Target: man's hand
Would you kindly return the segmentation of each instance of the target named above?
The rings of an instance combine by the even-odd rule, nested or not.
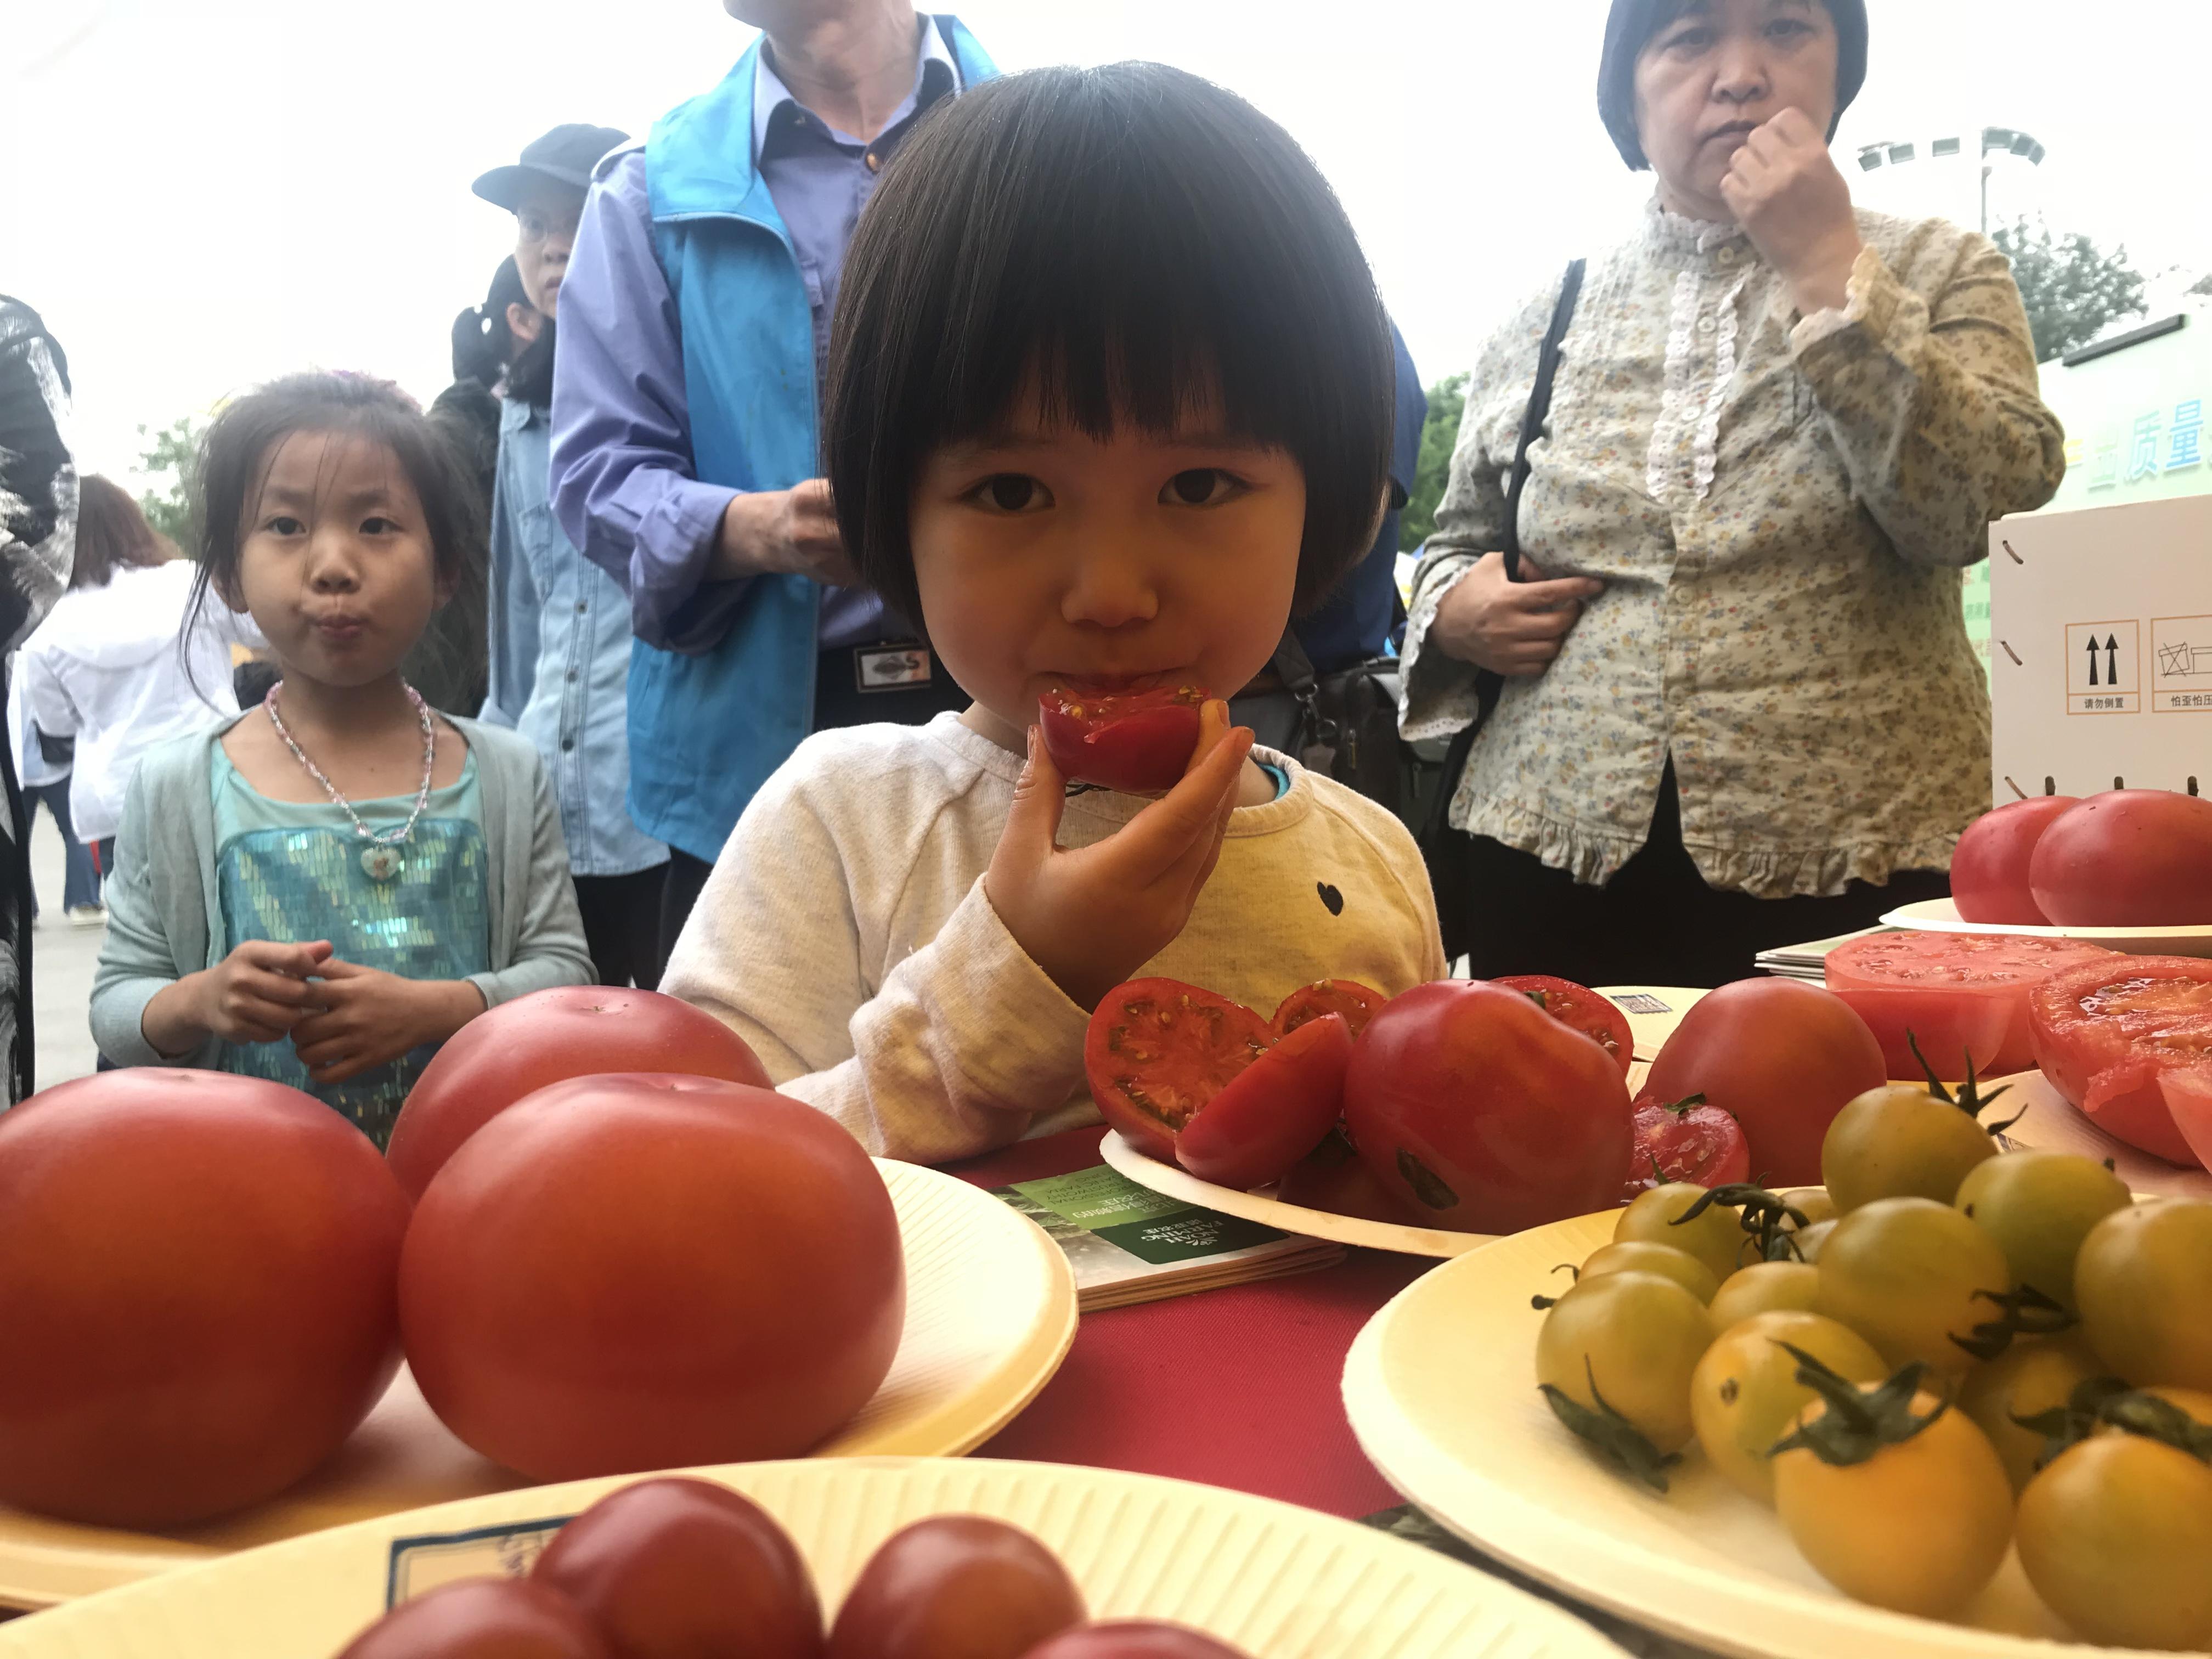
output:
[[[708,580],[729,580],[769,574],[799,574],[826,585],[850,587],[863,584],[842,542],[827,481],[811,478],[787,490],[743,492],[732,497],[724,513],[706,572]]]
[[[311,988],[319,1009],[300,1019],[290,1030],[293,1044],[315,1084],[334,1085],[397,1058],[425,1043],[442,1042],[486,1007],[481,992],[467,981],[416,981],[334,959],[322,964],[320,982]]]
[[[1723,196],[1754,245],[1790,285],[1799,312],[1807,314],[1847,305],[1849,276],[1863,246],[1854,216],[1849,186],[1830,155],[1825,136],[1803,112],[1790,107],[1747,136],[1722,181]]]
[[[1507,580],[1502,553],[1485,554],[1438,603],[1429,636],[1448,656],[1508,677],[1523,678],[1540,675],[1559,653],[1565,638],[1577,623],[1586,603],[1603,593],[1603,583],[1587,578],[1550,580],[1525,555],[1520,562],[1522,580]]]
[[[1230,730],[1227,704],[1217,700],[1204,706],[1198,747],[1181,782],[1107,839],[1079,850],[1061,850],[1055,841],[1065,803],[1065,784],[1034,727],[1030,733],[1029,757],[1005,828],[984,879],[984,891],[1013,939],[1075,1004],[1088,1011],[1180,934],[1215,866],[1254,737],[1248,729]]]
[[[157,1053],[172,1057],[189,1052],[213,1035],[235,1044],[270,1042],[284,1036],[320,1001],[307,977],[320,972],[333,947],[327,940],[297,945],[250,940],[239,945],[214,967],[183,976],[150,999],[141,1016],[142,1034]]]

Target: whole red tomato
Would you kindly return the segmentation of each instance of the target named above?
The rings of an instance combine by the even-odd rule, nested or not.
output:
[[[1382,1186],[1436,1227],[1508,1234],[1616,1203],[1633,1140],[1629,1097],[1618,1065],[1595,1042],[1553,1018],[1525,995],[1486,982],[1445,981],[1419,987],[1394,999],[1375,1018],[1356,1046],[1346,1085],[1345,1120],[1361,1157]]]
[[[1297,988],[1285,998],[1276,1009],[1270,1025],[1279,1039],[1316,1018],[1334,1013],[1344,1017],[1355,1040],[1389,999],[1382,993],[1358,981],[1331,978]]]
[[[1258,1013],[1225,997],[1171,979],[1128,981],[1103,998],[1086,1030],[1085,1069],[1092,1097],[1109,1124],[1146,1154],[1162,1163],[1176,1162],[1175,1137],[1199,1111],[1272,1045],[1273,1032]]]
[[[1679,1102],[1665,1103],[1647,1091],[1633,1102],[1636,1144],[1622,1196],[1628,1200],[1659,1184],[1684,1183],[1711,1188],[1747,1182],[1751,1176],[1748,1143],[1741,1127],[1731,1115],[1694,1096]]]
[[[841,1425],[872,1396],[887,1372],[903,1328],[904,1269],[897,1220],[880,1175],[848,1133],[815,1109],[771,1091],[696,1078],[610,1077],[579,1079],[515,1104],[473,1136],[430,1183],[408,1231],[398,1275],[401,1321],[410,1361],[426,1400],[449,1429],[479,1452],[539,1480],[800,1455]]]
[[[436,1172],[467,1138],[508,1106],[544,1087],[575,1078],[614,1073],[694,1074],[768,1088],[771,1080],[747,1044],[711,1015],[670,996],[641,989],[569,986],[532,993],[477,1016],[446,1042],[417,1079],[394,1124],[386,1156],[409,1197],[418,1200]]]
[[[2048,925],[2049,920],[2034,897],[2030,883],[2030,864],[2035,848],[2046,830],[2080,801],[2077,797],[2051,795],[2016,801],[1991,810],[1970,825],[1958,842],[1950,866],[1951,891],[1959,916],[1966,921],[2007,925]]]
[[[383,1393],[399,1362],[393,1284],[409,1206],[366,1136],[320,1101],[272,1082],[193,1070],[134,1067],[59,1085],[0,1115],[0,1500],[73,1521],[137,1528],[184,1526],[265,1500],[297,1481],[333,1453]]]
[[[2103,927],[2193,925],[2212,922],[2212,801],[2164,790],[2129,789],[2105,793],[2085,799],[2051,824],[2036,845],[2030,864],[2030,884],[2037,903],[2054,925]]]
[[[2030,1018],[2035,1060],[2057,1091],[2100,1127],[2124,1141],[2185,1167],[2201,1161],[2173,1111],[2179,1104],[2193,1121],[2212,1068],[2212,960],[2188,957],[2113,956],[2053,974],[2030,993]]]
[[[449,1583],[393,1608],[356,1638],[337,1659],[629,1659],[611,1649],[596,1626],[574,1602],[550,1588],[530,1580],[486,1577]]]
[[[1122,1620],[1086,1626],[1061,1634],[1032,1650],[1026,1659],[1245,1659],[1241,1651],[1201,1632],[1182,1626],[1154,1620]]]
[[[1342,1111],[1345,1079],[1355,1044],[1343,1017],[1331,1013],[1303,1024],[1254,1060],[1200,1109],[1174,1137],[1175,1157],[1183,1168],[1204,1180],[1240,1189],[1273,1183],[1316,1147],[1338,1121]]]
[[[1877,1038],[1890,1079],[1918,1081],[1925,1076],[1922,1058],[1941,1080],[1965,1079],[1970,1056],[1978,1078],[2022,1072],[2034,1065],[2029,1028],[2028,997],[2033,987],[2060,969],[2115,955],[2101,947],[2075,940],[2007,935],[1892,931],[1851,940],[1831,951],[1825,960],[1826,987],[1850,1006]]]
[[[1083,1596],[1056,1556],[1032,1535],[1002,1522],[978,1516],[952,1515],[925,1518],[895,1534],[877,1550],[851,1588],[837,1615],[828,1647],[829,1659],[1021,1659],[1046,1640],[1083,1622]]]
[[[1594,1040],[1612,1056],[1625,1079],[1633,1064],[1633,1035],[1626,1015],[1618,1006],[1590,988],[1550,975],[1507,975],[1489,981],[1527,995],[1552,1017]]]
[[[1692,1006],[1662,1048],[1646,1079],[1645,1091],[1664,1102],[1698,1094],[1738,1121],[1747,1135],[1753,1177],[1771,1187],[1817,1184],[1820,1180],[1820,1152],[1829,1123],[1850,1099],[1888,1080],[1881,1048],[1865,1023],[1849,1006],[1826,990],[1802,982],[1771,978],[1738,981],[1711,992]]]
[[[617,1659],[691,1659],[702,1655],[745,1655],[747,1659],[818,1659],[823,1646],[822,1612],[809,1569],[781,1525],[750,1499],[714,1482],[675,1477],[643,1481],[611,1493],[563,1526],[533,1566],[532,1578],[571,1599],[608,1638]]]
[[[1070,684],[1042,698],[1039,721],[1048,755],[1065,779],[1127,793],[1156,794],[1172,789],[1188,767],[1200,732],[1200,710],[1211,694],[1201,687],[1186,685],[1133,691],[1114,690]]]

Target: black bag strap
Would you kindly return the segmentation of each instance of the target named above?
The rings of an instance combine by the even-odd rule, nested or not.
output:
[[[1586,270],[1586,260],[1576,259],[1568,267],[1554,312],[1540,348],[1535,377],[1520,432],[1508,487],[1501,548],[1507,580],[1518,580],[1522,556],[1518,526],[1521,501],[1531,469],[1529,451],[1549,415],[1562,346],[1575,314]],[[1446,757],[1429,822],[1429,836],[1440,835],[1448,824],[1449,805],[1473,748],[1503,688],[1503,678],[1485,670],[1477,675],[1478,710],[1475,719],[1455,736]]]

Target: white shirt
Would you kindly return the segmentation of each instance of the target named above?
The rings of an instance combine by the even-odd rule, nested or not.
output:
[[[673,951],[661,988],[713,1013],[750,1043],[781,1091],[828,1111],[874,1154],[935,1164],[1098,1119],[1083,1080],[1082,1048],[1088,1018],[1021,949],[993,909],[981,883],[1010,808],[1022,761],[945,714],[922,728],[871,725],[811,736],[746,807]],[[1288,992],[1324,977],[1351,978],[1392,995],[1447,974],[1427,874],[1409,833],[1387,810],[1277,754],[1255,750],[1291,780],[1279,799],[1233,812],[1220,859],[1182,934],[1133,976],[1177,978],[1243,1002],[1267,1017]],[[1059,841],[1075,848],[1104,839],[1147,803],[1103,791],[1070,798]]]
[[[159,566],[119,570],[105,586],[70,589],[25,644],[21,662],[25,701],[38,727],[51,735],[76,737],[69,805],[78,839],[88,844],[116,835],[131,775],[141,754],[159,743],[234,718],[240,711],[232,687],[231,643],[264,644],[250,617],[234,612],[213,592],[208,596],[185,651],[179,650],[197,567],[179,558]]]

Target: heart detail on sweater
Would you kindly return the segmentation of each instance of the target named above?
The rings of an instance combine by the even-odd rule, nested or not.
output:
[[[1317,884],[1317,890],[1322,901],[1333,916],[1340,916],[1344,908],[1344,900],[1341,892],[1335,887],[1326,883]]]

